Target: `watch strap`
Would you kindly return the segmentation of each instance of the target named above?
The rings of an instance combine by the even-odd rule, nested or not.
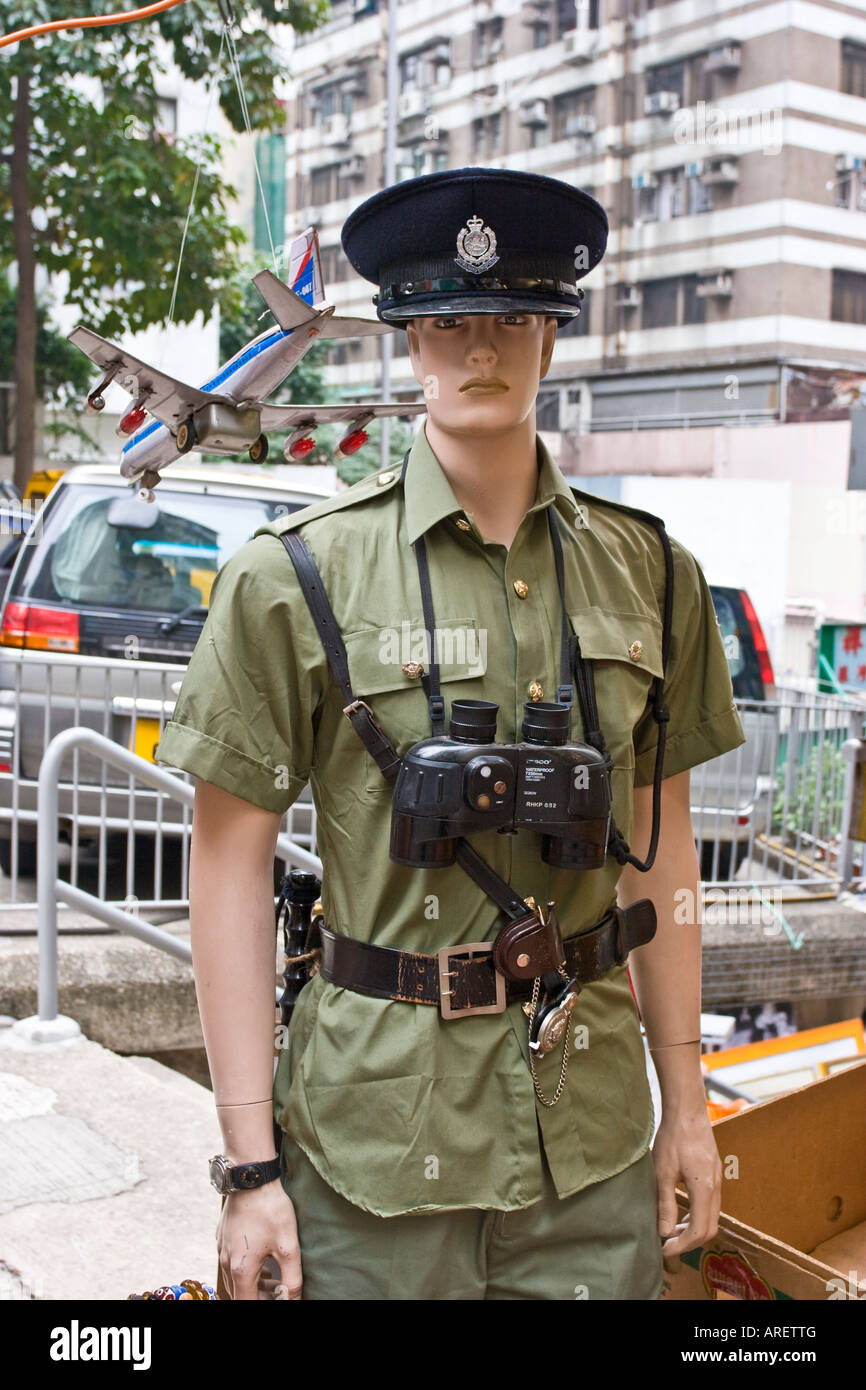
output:
[[[267,1184],[280,1176],[280,1161],[279,1156],[266,1162],[253,1162],[234,1166],[229,1169],[229,1176],[231,1180],[233,1190],[252,1190]]]

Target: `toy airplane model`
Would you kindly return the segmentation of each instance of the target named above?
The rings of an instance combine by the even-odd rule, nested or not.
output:
[[[267,431],[293,429],[283,451],[287,461],[299,461],[315,447],[312,431],[324,422],[350,422],[351,428],[338,443],[341,454],[349,455],[369,439],[364,427],[373,417],[418,415],[427,408],[421,403],[294,405],[265,404],[265,399],[287,378],[318,337],[329,339],[357,337],[394,331],[391,325],[375,320],[335,316],[335,306],[325,302],[316,229],[308,228],[290,244],[289,285],[265,269],[252,278],[278,325],[258,335],[218,371],[217,375],[197,388],[162,373],[83,326],[76,327],[68,338],[105,372],[87,399],[88,411],[100,411],[106,406],[102,393],[115,380],[134,397],[133,404],[119,422],[118,435],[131,436],[121,452],[121,474],[148,489],[158,484],[162,469],[193,449],[234,456],[247,450],[252,462],[262,462],[268,454]],[[148,413],[155,418],[145,425]]]

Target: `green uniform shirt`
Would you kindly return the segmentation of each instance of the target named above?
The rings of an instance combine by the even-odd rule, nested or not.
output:
[[[482,698],[499,704],[498,740],[517,742],[530,686],[555,701],[560,661],[560,608],[546,509],[556,507],[563,541],[567,608],[584,656],[593,660],[601,724],[612,759],[613,816],[628,841],[632,831],[632,787],[652,782],[657,731],[647,703],[652,677],[660,673],[665,560],[655,528],[612,506],[576,499],[539,438],[539,490],[509,549],[484,539],[460,506],[421,428],[412,447],[404,487],[397,469],[367,478],[343,493],[263,527],[222,567],[212,590],[210,611],[158,751],[159,758],[275,813],[287,811],[309,779],[317,811],[325,919],[336,931],[385,946],[432,953],[447,945],[492,939],[503,922],[497,907],[459,866],[429,870],[397,866],[389,858],[391,789],[350,724],[291,562],[277,536],[297,528],[312,551],[345,641],[354,694],[366,700],[401,755],[431,731],[422,684],[401,670],[406,661],[424,660],[422,608],[413,541],[426,535],[446,716],[452,699]],[[647,1152],[654,1121],[638,1019],[624,966],[581,991],[573,1016],[576,1041],[563,1094],[552,1110],[537,1103],[528,1066],[527,1019],[518,1001],[501,1014],[443,1020],[435,1007],[371,998],[314,978],[301,994],[275,1080],[274,1113],[331,1187],[357,1205],[378,1215],[461,1207],[517,1209],[539,1201],[544,1187],[539,1135],[560,1197],[619,1172]],[[671,538],[675,564],[673,627],[664,696],[670,711],[664,773],[668,777],[744,743],[718,625],[705,578],[691,553]],[[557,903],[563,937],[592,926],[615,903],[620,866],[610,857],[604,869],[576,872],[544,865],[535,833],[504,835],[491,831],[471,836],[477,851],[522,895]],[[559,1048],[536,1064],[541,1086],[551,1096],[561,1069]],[[583,737],[575,698],[572,740]]]

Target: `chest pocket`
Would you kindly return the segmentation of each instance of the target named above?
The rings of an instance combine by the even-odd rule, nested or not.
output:
[[[401,756],[414,744],[431,734],[427,700],[419,678],[407,675],[402,668],[405,663],[418,662],[427,670],[429,666],[423,624],[405,621],[397,628],[364,629],[343,634],[353,691],[357,697],[365,700]],[[480,685],[487,668],[486,633],[480,632],[475,619],[437,619],[436,626],[441,685],[447,710],[454,699],[480,699]],[[364,750],[366,791],[391,796],[391,789],[370,754]]]
[[[651,685],[654,677],[662,675],[662,621],[648,613],[617,612],[594,607],[574,611],[569,614],[573,627],[579,638],[583,656],[592,662],[600,724],[609,751],[617,767],[634,768],[633,732],[648,708]]]

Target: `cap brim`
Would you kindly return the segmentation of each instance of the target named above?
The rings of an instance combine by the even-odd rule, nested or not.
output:
[[[408,301],[389,301],[377,306],[378,317],[387,322],[398,322],[414,318],[462,313],[477,314],[523,313],[551,315],[567,320],[574,318],[581,312],[581,306],[543,297],[523,298],[512,295],[478,294],[471,293],[440,296],[433,300],[418,295],[417,302]]]

